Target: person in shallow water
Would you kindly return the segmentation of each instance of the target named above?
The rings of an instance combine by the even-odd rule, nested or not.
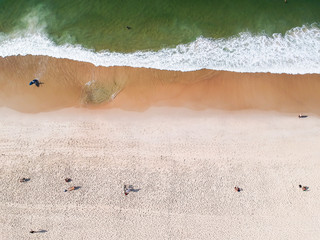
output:
[[[29,85],[33,85],[34,83],[38,88],[40,85],[40,84],[39,80],[35,79],[33,80],[29,83]]]

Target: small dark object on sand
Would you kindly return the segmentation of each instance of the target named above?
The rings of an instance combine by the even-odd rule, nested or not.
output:
[[[30,233],[36,233],[36,231],[31,230]]]
[[[65,182],[71,182],[71,178],[65,178]]]
[[[26,178],[22,178],[18,180],[21,182],[25,182],[26,180]]]
[[[238,187],[234,187],[235,191],[240,192],[242,190]]]

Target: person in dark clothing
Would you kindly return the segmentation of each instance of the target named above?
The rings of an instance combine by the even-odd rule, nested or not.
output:
[[[29,85],[33,85],[34,83],[38,88],[40,85],[40,84],[39,80],[35,79],[33,80],[29,83]]]

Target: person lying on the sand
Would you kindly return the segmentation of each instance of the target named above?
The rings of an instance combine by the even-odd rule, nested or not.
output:
[[[70,191],[76,190],[76,187],[74,186],[70,187],[69,188],[65,190],[65,192]]]
[[[307,191],[309,188],[310,187],[299,185],[299,189],[300,187],[303,191]]]

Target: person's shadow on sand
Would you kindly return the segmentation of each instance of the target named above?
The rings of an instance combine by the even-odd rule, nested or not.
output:
[[[124,194],[127,195],[131,192],[138,192],[142,189],[138,188],[134,188],[133,185],[124,185],[124,189],[123,187],[124,191]]]
[[[138,192],[142,189],[138,188],[134,188],[134,186],[133,185],[129,185],[128,188],[129,188],[131,192]]]
[[[36,231],[32,230],[29,232],[33,234],[34,233],[45,233],[49,231],[41,229]]]

